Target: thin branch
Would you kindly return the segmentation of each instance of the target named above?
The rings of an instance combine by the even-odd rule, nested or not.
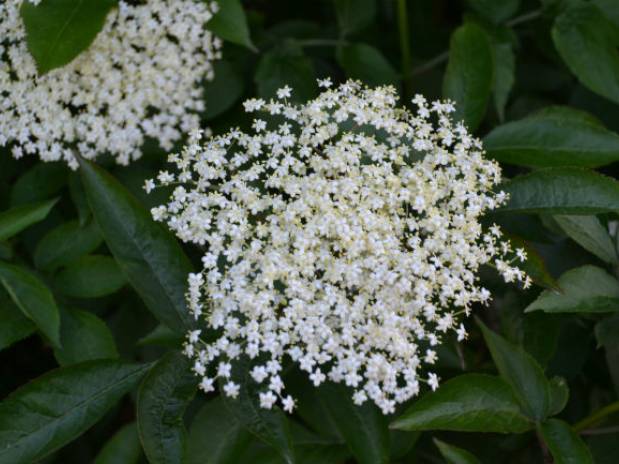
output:
[[[419,75],[426,72],[447,61],[449,54],[448,49],[440,54],[421,65],[412,69],[411,76]],[[508,27],[514,27],[539,18],[542,14],[542,9],[529,12],[515,18],[504,24]]]
[[[398,19],[401,59],[401,64],[404,81],[405,93],[407,97],[412,93],[412,71],[410,44],[410,38],[407,7],[407,0],[397,0],[398,4]]]
[[[619,412],[619,400],[600,409],[577,423],[573,425],[573,429],[577,432],[581,432],[600,422],[609,415]]]
[[[513,27],[536,19],[542,15],[542,10],[538,9],[524,14],[515,18],[514,18],[504,24],[508,27]]]
[[[537,440],[542,452],[543,460],[544,464],[551,464],[553,463],[553,459],[549,450],[544,440],[539,431],[537,431],[536,434]]]
[[[583,430],[579,433],[582,435],[601,435],[606,434],[619,433],[619,426],[615,426],[614,427],[610,427],[595,429],[591,429]]]
[[[449,55],[449,51],[445,51],[421,65],[417,67],[412,69],[411,76],[422,74],[430,70],[446,61],[447,61]]]
[[[294,42],[303,47],[313,47],[328,46],[332,46],[347,45],[348,43],[347,41],[339,39],[309,39],[305,40],[299,40]]]

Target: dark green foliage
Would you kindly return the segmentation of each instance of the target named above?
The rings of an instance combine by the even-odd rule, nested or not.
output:
[[[106,17],[110,10],[117,4],[117,0],[43,0],[39,5],[35,6],[28,2],[22,4],[21,14],[27,31],[28,45],[29,50],[36,62],[39,73],[44,74],[53,69],[66,65],[89,46],[102,28]]]
[[[390,425],[394,428],[408,430],[441,430],[475,432],[519,433],[532,429],[533,424],[521,410],[516,397],[509,384],[499,377],[482,374],[466,374],[451,379],[443,384],[441,388],[417,401]]]
[[[148,211],[115,179],[102,169],[87,161],[81,161],[82,178],[91,209],[106,242],[122,271],[156,317],[173,330],[180,332],[192,327],[194,323],[188,313],[184,296],[187,276],[193,268],[178,243],[167,230],[153,221]]]
[[[292,87],[292,100],[303,101],[318,94],[317,78],[330,77],[336,84],[353,77],[371,85],[394,85],[405,107],[416,92],[430,99],[447,98],[457,103],[457,115],[482,142],[488,156],[502,165],[507,203],[486,222],[500,224],[514,246],[525,248],[529,258],[523,267],[535,282],[531,290],[503,283],[489,264],[480,271],[481,282],[494,295],[489,307],[473,306],[479,324],[465,320],[469,336],[465,343],[445,338],[435,370],[442,382],[434,393],[422,381],[419,395],[385,417],[369,402],[357,407],[352,401],[353,388],[328,383],[317,388],[291,364],[281,374],[297,402],[294,414],[260,408],[247,366],[234,366],[233,375],[242,385],[237,400],[221,396],[222,384],[207,395],[197,391],[191,363],[180,353],[187,330],[198,327],[186,306],[187,274],[200,266],[201,249],[179,243],[164,225],[153,222],[149,209],[164,200],[171,190],[142,191],[144,180],[167,168],[165,152],[146,140],[142,159],[126,167],[111,166],[104,157],[73,172],[63,164],[11,159],[9,147],[0,147],[0,424],[0,463],[191,464],[339,464],[502,463],[615,464],[619,459],[619,261],[618,249],[619,197],[619,1],[610,0],[216,0],[220,10],[205,26],[224,40],[223,59],[216,63],[214,80],[203,82],[206,107],[201,120],[216,133],[252,125],[240,102],[249,97],[271,98],[284,84]],[[38,7],[25,2],[21,10],[30,51],[41,75],[69,63],[91,45],[117,0],[42,0]]]
[[[244,10],[243,9],[240,0],[219,0],[217,3],[219,10],[208,23],[208,29],[212,31],[218,36],[226,41],[245,46],[252,50],[256,51],[255,47],[252,42]]]
[[[134,387],[145,372],[148,366],[115,361],[94,361],[54,370],[14,392],[0,404],[0,458],[7,463],[29,463],[43,457],[69,442],[86,431],[100,419],[122,396]]]
[[[473,23],[466,23],[453,33],[450,44],[449,61],[445,74],[443,86],[444,97],[453,100],[456,104],[455,118],[464,121],[467,127],[473,131],[478,127],[486,112],[487,104],[491,94],[494,77],[493,53],[488,36],[483,29]]]
[[[178,462],[182,462],[185,454],[185,437],[186,433],[183,421],[184,411],[194,395],[196,387],[196,379],[190,370],[190,361],[179,352],[170,352],[159,360],[146,376],[139,389],[137,402],[138,416],[138,429],[145,453],[151,463],[161,464]]]

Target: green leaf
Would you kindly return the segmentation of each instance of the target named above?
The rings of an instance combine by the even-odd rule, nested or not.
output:
[[[603,347],[610,347],[614,345],[619,345],[619,314],[613,314],[597,322],[594,330],[598,348]]]
[[[610,22],[595,5],[587,2],[579,2],[572,5],[564,11],[556,18],[552,31],[552,37],[556,48],[567,65],[583,85],[594,92],[619,104],[619,56],[616,51],[619,43],[619,33],[615,25]]]
[[[26,317],[22,313],[10,300],[2,298],[0,301],[0,350],[4,349],[32,334],[36,328],[34,324]]]
[[[314,431],[319,431],[322,436],[331,438],[334,441],[343,443],[344,439],[339,431],[322,395],[323,387],[317,389],[309,380],[306,373],[298,369],[294,369],[286,377],[286,389],[295,398],[303,398],[303,401],[297,401],[295,412],[298,417]]]
[[[494,69],[493,96],[496,110],[500,120],[503,121],[505,116],[504,114],[506,105],[512,88],[515,82],[515,56],[511,41],[501,41],[494,39],[492,44]]]
[[[422,435],[422,432],[411,432],[392,429],[389,430],[390,446],[390,457],[391,461],[398,461],[409,455],[418,442]]]
[[[197,379],[191,370],[191,361],[185,356],[179,352],[169,352],[157,362],[144,379],[138,391],[137,414],[138,429],[146,456],[151,464],[174,463],[181,463],[185,452],[185,443],[186,433],[183,421],[183,415],[187,406],[195,394]]]
[[[456,111],[453,116],[455,120],[463,120],[469,129],[473,132],[478,127],[486,112],[487,103],[492,90],[494,77],[493,53],[488,36],[480,27],[472,23],[467,23],[457,28],[451,38],[449,52],[449,60],[443,83],[443,96],[456,102]]]
[[[135,422],[122,426],[104,446],[94,460],[94,464],[138,464],[142,453],[142,450]]]
[[[550,393],[551,405],[549,413],[550,417],[560,413],[565,407],[569,398],[569,389],[566,380],[561,377],[553,377],[550,381]]]
[[[577,166],[596,167],[619,161],[619,135],[606,129],[598,120],[581,111],[566,107],[548,107],[526,118],[499,126],[490,132],[484,139],[484,146],[490,156],[499,161],[516,165],[548,167],[559,166]]]
[[[370,25],[374,21],[377,11],[376,4],[376,0],[334,0],[334,6],[341,37],[345,37],[351,34],[359,31]]]
[[[598,347],[608,347],[619,343],[619,314],[615,314],[604,319],[598,322],[595,327],[595,334],[598,345]]]
[[[83,51],[87,49],[104,26],[106,17],[112,8],[117,4],[117,0],[44,0],[36,6],[27,1],[22,2],[21,14],[26,31],[28,48],[36,62],[39,74],[44,74],[55,68],[63,66],[71,62]]]
[[[619,432],[611,433],[591,436],[587,438],[587,444],[593,456],[595,464],[616,464],[616,456],[619,456]]]
[[[86,311],[71,309],[62,310],[61,334],[62,348],[55,348],[54,354],[59,364],[65,366],[98,359],[110,359],[117,358],[118,354],[113,336],[105,322],[95,315]]]
[[[601,268],[590,265],[586,265],[565,272],[558,280],[559,291],[551,290],[546,290],[526,308],[525,312],[540,310],[549,313],[585,313],[608,312],[619,310],[619,283],[615,277],[611,276]]]
[[[139,340],[138,339],[137,345],[141,346],[156,345],[171,348],[180,348],[182,345],[185,337],[174,332],[166,326],[161,323],[150,332]]]
[[[439,450],[441,454],[445,460],[447,464],[480,464],[480,461],[472,454],[466,450],[446,443],[435,438],[434,437],[433,441]]]
[[[251,50],[257,52],[256,48],[252,42],[246,16],[242,6],[240,0],[218,0],[217,3],[219,10],[207,24],[206,27],[216,35],[221,38],[230,42],[247,47]]]
[[[505,234],[515,249],[521,248],[525,251],[527,258],[524,262],[518,262],[518,266],[528,275],[535,284],[547,288],[557,288],[557,283],[548,270],[545,262],[535,248],[534,248],[527,242],[521,238],[510,234]],[[514,258],[517,259],[517,258],[514,253]]]
[[[546,367],[556,353],[560,335],[562,318],[559,316],[542,312],[533,312],[522,318],[522,306],[518,303],[517,313],[522,321],[522,332],[519,340],[525,350],[533,356],[542,367]]]
[[[539,429],[542,437],[549,449],[554,459],[554,464],[593,464],[593,459],[589,450],[585,444],[569,425],[563,421],[558,419],[550,419],[541,425]]]
[[[294,45],[287,45],[274,48],[262,54],[254,77],[256,83],[259,96],[267,99],[274,98],[278,89],[287,85],[292,88],[291,100],[303,102],[313,97],[316,93],[317,88],[312,63],[303,53],[302,49]]]
[[[286,464],[292,464],[296,462],[294,446],[288,420],[285,414],[277,406],[268,411],[258,405],[258,394],[259,386],[250,376],[249,361],[244,357],[233,366],[231,380],[240,385],[239,397],[233,398],[223,395],[224,402],[230,414],[247,430],[271,447],[276,450]]]
[[[596,5],[603,13],[609,21],[610,20],[615,26],[619,27],[619,3],[614,0],[593,0],[592,3]]]
[[[519,7],[520,0],[467,0],[468,5],[476,12],[486,19],[495,24],[501,23],[512,17],[517,11]]]
[[[359,43],[355,43],[338,48],[337,57],[338,62],[345,71],[348,77],[360,80],[366,84],[371,86],[390,85],[399,85],[399,79],[398,73],[378,49],[370,45]]]
[[[206,83],[204,96],[206,103],[205,119],[212,119],[223,113],[234,105],[234,104],[242,95],[244,90],[245,82],[243,78],[234,68],[231,64],[222,60],[220,60],[214,63],[214,79]]]
[[[57,162],[51,163],[44,163],[42,162],[32,167],[17,179],[11,188],[10,195],[10,202],[11,206],[17,206],[46,200],[58,195],[67,182],[68,168],[64,163]]]
[[[72,172],[69,176],[68,180],[70,197],[77,211],[79,220],[79,224],[82,228],[87,224],[91,216],[91,213],[86,196],[86,193],[82,184],[79,172]]]
[[[618,263],[617,251],[609,234],[607,229],[604,228],[596,216],[579,216],[559,215],[553,217],[556,222],[567,235],[585,249],[607,263],[614,264]]]
[[[81,257],[64,268],[58,273],[54,280],[55,286],[57,290],[65,295],[77,298],[96,298],[112,294],[116,292],[126,284],[127,280],[125,276],[114,259],[108,256],[98,255],[90,255]]]
[[[619,182],[611,178],[586,169],[566,167],[564,168],[550,168],[540,169],[525,175],[516,177],[502,185],[503,190],[510,195],[506,205],[497,210],[503,212],[538,213],[588,215],[619,210]]]
[[[81,173],[91,209],[107,244],[120,267],[132,285],[155,316],[172,330],[183,334],[196,323],[187,310],[185,297],[187,275],[192,271],[192,266],[179,244],[169,232],[153,221],[148,211],[116,180],[101,168],[87,161],[81,160]]]
[[[252,437],[227,410],[221,396],[207,402],[200,410],[192,422],[187,443],[187,464],[234,464],[245,462],[244,457]]]
[[[46,234],[38,243],[33,256],[36,267],[46,271],[52,271],[96,250],[103,243],[103,238],[95,222],[91,222],[83,227],[76,221],[70,221],[60,225]]]
[[[13,259],[14,253],[13,247],[9,243],[5,242],[0,242],[0,259],[5,260],[9,260]]]
[[[616,393],[619,394],[619,313],[606,318],[597,323],[594,328],[598,347],[604,347],[606,360],[610,375],[614,384]]]
[[[35,323],[38,328],[50,341],[56,347],[60,347],[60,315],[52,294],[46,286],[32,273],[24,268],[6,263],[0,261],[0,280],[14,302],[25,315]]]
[[[0,241],[6,240],[17,234],[31,225],[41,221],[45,218],[56,203],[57,199],[45,201],[17,206],[0,213]]]
[[[524,415],[510,386],[501,378],[484,374],[464,374],[446,381],[434,392],[428,393],[417,400],[391,424],[391,428],[406,430],[440,430],[472,432],[521,433],[533,428],[532,422]]]
[[[477,320],[498,371],[503,379],[510,384],[522,407],[533,420],[538,421],[546,418],[551,408],[550,387],[542,369],[532,356],[525,352],[521,347],[514,345],[486,327],[482,322]]]
[[[348,447],[358,463],[363,464],[377,464],[389,462],[389,435],[387,423],[385,417],[375,405],[369,401],[360,406],[355,405],[351,397],[352,392],[347,388],[338,384],[326,383],[320,393],[320,398],[324,402],[336,428],[345,441]]]
[[[101,419],[108,410],[124,395],[136,385],[150,365],[136,364],[117,361],[101,360],[53,370],[20,388],[0,403],[0,462],[16,464],[29,464],[60,448],[76,438]]]
[[[293,420],[290,420],[291,431],[298,457],[299,464],[341,464],[345,462],[350,462],[352,457],[348,449],[341,443],[323,435],[312,432]],[[281,460],[276,461],[281,463]]]

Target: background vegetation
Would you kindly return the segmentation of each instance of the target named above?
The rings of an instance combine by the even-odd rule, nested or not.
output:
[[[540,462],[612,464],[619,461],[619,296],[617,238],[619,135],[619,3],[615,0],[256,0],[218,0],[222,10],[208,26],[225,40],[223,59],[216,65],[214,81],[204,85],[207,102],[204,124],[217,132],[248,124],[241,100],[256,95],[271,97],[276,88],[289,84],[300,101],[317,94],[316,77],[357,78],[370,85],[391,84],[398,88],[405,105],[416,92],[432,99],[446,96],[458,102],[459,114],[484,142],[489,155],[504,164],[510,203],[488,220],[502,224],[512,240],[529,249],[527,269],[537,285],[527,291],[501,283],[492,270],[483,270],[483,280],[495,297],[490,308],[476,309],[477,321],[469,320],[470,339],[464,344],[449,343],[440,350],[439,372],[444,383],[436,393],[424,393],[392,417],[383,417],[373,406],[354,407],[347,390],[329,385],[317,391],[292,368],[287,376],[301,402],[294,416],[257,409],[245,383],[239,402],[195,393],[195,381],[179,351],[187,315],[183,297],[186,273],[199,263],[200,251],[182,246],[150,218],[148,209],[166,199],[165,190],[146,196],[141,186],[165,165],[165,153],[149,142],[141,160],[122,168],[105,159],[72,172],[63,164],[11,159],[8,148],[0,148],[0,398],[0,463],[251,463],[533,463]],[[64,65],[67,57],[45,56],[46,68]],[[88,44],[75,40],[66,53],[75,55]],[[100,18],[80,25],[96,34]]]

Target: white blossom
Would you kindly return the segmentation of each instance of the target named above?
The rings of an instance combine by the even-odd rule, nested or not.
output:
[[[336,88],[324,90],[316,99],[299,106],[283,100],[249,100],[244,104],[247,112],[264,111],[284,119],[264,125],[269,118],[255,119],[253,134],[234,129],[227,134],[202,140],[195,136],[181,152],[168,157],[177,170],[159,177],[158,185],[183,181],[166,204],[153,209],[153,217],[166,223],[182,240],[205,247],[202,272],[189,277],[188,305],[220,338],[208,342],[189,334],[190,357],[197,358],[203,349],[209,353],[208,365],[219,366],[217,376],[228,379],[241,358],[250,357],[250,380],[255,381],[261,407],[270,408],[277,403],[289,411],[295,401],[286,394],[281,372],[284,361],[294,362],[316,387],[329,380],[352,387],[356,405],[371,399],[388,415],[397,405],[420,393],[420,382],[436,390],[439,376],[425,369],[438,361],[436,347],[450,333],[462,340],[467,335],[461,323],[475,303],[487,303],[491,294],[479,284],[476,274],[481,265],[494,265],[506,280],[528,283],[528,276],[511,264],[513,251],[496,226],[484,231],[479,219],[507,199],[492,192],[502,178],[498,164],[485,158],[481,142],[449,118],[454,106],[449,102],[428,103],[422,96],[415,97],[416,113],[397,106],[396,91],[391,87],[368,88],[350,80]],[[277,96],[286,97],[290,90],[285,87]],[[228,347],[233,342],[239,348],[231,353]]]
[[[64,160],[76,168],[75,151],[85,158],[91,159],[102,153],[110,153],[120,165],[141,157],[141,148],[146,138],[153,138],[167,151],[184,134],[199,126],[199,113],[205,109],[201,81],[213,78],[213,61],[219,58],[221,41],[210,33],[203,25],[213,16],[214,3],[200,0],[151,0],[134,4],[122,0],[108,15],[103,28],[90,46],[70,63],[40,76],[26,43],[26,31],[20,16],[20,0],[0,2],[0,146],[9,145],[16,159],[26,154],[38,155],[44,161]]]

